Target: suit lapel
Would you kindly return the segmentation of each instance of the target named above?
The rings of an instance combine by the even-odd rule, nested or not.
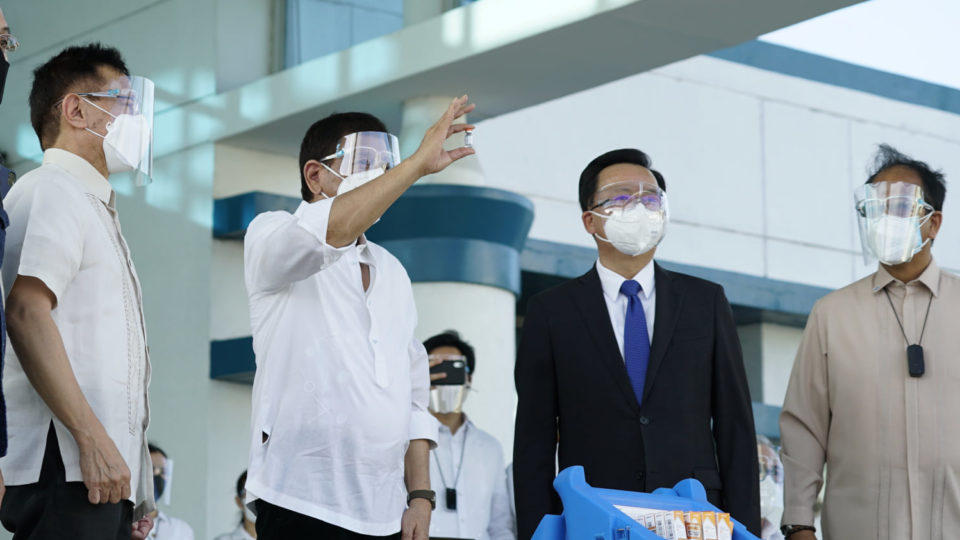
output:
[[[654,334],[647,374],[644,387],[644,402],[648,395],[656,377],[659,368],[662,363],[675,326],[679,316],[683,294],[674,285],[669,273],[662,269],[660,265],[655,263],[655,277],[656,299],[654,327]]]
[[[578,306],[586,327],[597,347],[597,359],[608,371],[634,411],[638,411],[639,407],[629,380],[625,365],[613,330],[598,273],[595,267],[586,274],[578,278],[579,287],[575,288],[575,294],[574,303]]]

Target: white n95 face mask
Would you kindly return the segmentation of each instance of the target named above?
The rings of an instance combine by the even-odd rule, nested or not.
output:
[[[342,180],[337,190],[336,196],[340,196],[361,186],[371,181],[384,174],[385,169],[381,167],[374,168],[351,174],[345,177],[332,169],[324,163],[320,162],[322,166],[335,175],[341,178]],[[329,198],[324,193],[323,196]]]
[[[666,216],[664,212],[650,210],[639,204],[628,208],[618,209],[612,209],[609,214],[593,213],[604,219],[604,232],[606,237],[596,234],[597,238],[611,244],[619,251],[629,256],[635,256],[645,253],[659,244],[665,234]]]
[[[147,154],[152,141],[151,129],[145,117],[141,114],[132,115],[128,114],[115,115],[84,98],[89,104],[111,116],[114,120],[106,124],[107,134],[102,135],[88,128],[86,130],[103,139],[103,149],[108,171],[112,173],[128,172],[137,169],[140,165],[142,158]]]
[[[911,260],[915,254],[922,250],[927,241],[922,240],[921,228],[932,214],[921,216],[901,217],[886,215],[875,217],[866,221],[867,245],[880,262],[890,265],[902,264]]]

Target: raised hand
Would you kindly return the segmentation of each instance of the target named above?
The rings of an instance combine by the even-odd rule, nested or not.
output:
[[[474,129],[472,124],[453,124],[456,120],[475,109],[475,104],[467,104],[468,98],[467,94],[453,100],[444,114],[436,123],[427,130],[417,151],[409,158],[417,164],[421,176],[435,173],[441,171],[455,161],[476,153],[472,148],[460,147],[449,151],[444,149],[443,144],[452,134]]]

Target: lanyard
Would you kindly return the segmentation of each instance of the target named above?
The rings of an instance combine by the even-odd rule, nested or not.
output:
[[[925,331],[933,298],[933,294],[931,293],[923,323],[920,337],[917,344],[910,344],[909,340],[906,335],[904,327],[898,315],[890,297],[889,293],[885,287],[884,292],[892,309],[907,345],[907,350],[908,370],[911,377],[917,378],[924,374],[925,368],[923,349],[921,344]]]
[[[435,448],[432,453],[437,463],[437,467],[440,474],[440,479],[446,493],[446,507],[451,510],[456,510],[456,489],[462,469],[464,459],[466,442],[468,433],[468,424],[465,423],[463,427],[463,436],[460,460],[457,468],[455,472],[455,478],[452,487],[448,487],[444,477],[441,463],[437,457]]]

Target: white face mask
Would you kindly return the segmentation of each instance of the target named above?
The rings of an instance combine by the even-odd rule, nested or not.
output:
[[[922,250],[927,241],[922,240],[921,227],[933,213],[929,213],[922,218],[918,216],[906,217],[900,217],[888,215],[883,215],[867,220],[866,229],[868,245],[880,262],[890,265],[895,265],[909,262],[915,254]]]
[[[783,511],[783,490],[782,485],[775,482],[772,476],[766,476],[760,483],[760,493],[761,517],[766,519],[770,522],[779,525]]]
[[[244,505],[243,508],[243,515],[246,520],[251,523],[256,523],[256,516],[248,506]]]
[[[651,211],[639,204],[627,209],[615,209],[609,214],[592,213],[604,219],[604,231],[606,238],[596,233],[598,239],[610,243],[619,251],[629,256],[635,256],[645,253],[659,244],[665,234],[666,216],[661,212]]]
[[[103,149],[108,171],[112,173],[117,173],[135,170],[151,144],[152,133],[145,117],[139,114],[135,115],[125,114],[115,115],[84,98],[89,104],[111,116],[114,120],[106,125],[107,132],[105,136],[87,128],[85,129],[103,139]]]
[[[346,177],[344,177],[325,164],[321,162],[321,165],[335,175],[342,179],[337,191],[336,196],[342,195],[367,183],[382,175],[385,171],[383,167],[378,167],[364,171],[352,174]],[[330,198],[325,194],[321,193],[326,198]]]
[[[429,409],[436,413],[443,414],[462,412],[462,405],[465,400],[469,390],[469,385],[439,385],[431,388]]]

